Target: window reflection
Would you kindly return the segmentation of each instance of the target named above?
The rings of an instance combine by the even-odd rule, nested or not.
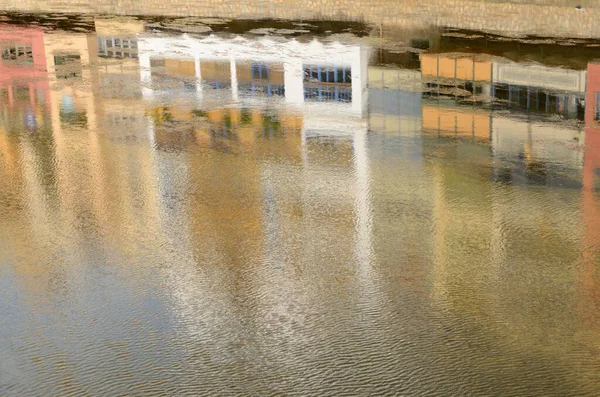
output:
[[[325,67],[304,65],[304,98],[308,100],[313,100],[321,102],[352,102],[352,73],[350,68]]]
[[[28,65],[33,64],[33,54],[31,45],[20,43],[0,43],[0,47],[2,50],[2,56],[1,58],[3,62],[8,62],[17,64],[22,65]]]

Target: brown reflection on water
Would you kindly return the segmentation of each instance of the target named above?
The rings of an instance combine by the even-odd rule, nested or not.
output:
[[[598,65],[589,62],[585,69],[558,69],[555,65],[515,63],[475,55],[428,52],[399,61],[398,65],[372,65],[378,54],[361,38],[320,37],[312,40],[149,33],[139,19],[117,22],[101,19],[93,32],[50,32],[5,24],[0,27],[0,293],[0,394],[19,395],[153,392],[157,394],[303,394],[336,395],[353,393],[462,394],[597,394],[599,389],[599,196]]]

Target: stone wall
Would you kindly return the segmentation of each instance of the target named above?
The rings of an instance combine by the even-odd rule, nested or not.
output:
[[[556,37],[600,38],[600,1],[594,0],[384,0],[168,0],[0,0],[0,10],[31,12],[65,12],[140,15],[192,16],[253,19],[327,20],[358,21],[389,26],[415,27],[420,26],[434,26],[487,31],[510,35],[534,35]],[[575,8],[575,4],[584,6],[581,10]]]

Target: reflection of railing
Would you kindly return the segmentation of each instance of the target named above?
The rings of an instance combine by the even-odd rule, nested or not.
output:
[[[313,100],[321,102],[352,102],[352,90],[350,86],[328,85],[304,85],[304,98],[307,100]]]
[[[273,96],[285,96],[285,85],[273,85],[268,82],[254,82],[250,84],[245,84],[239,85],[239,92],[242,93],[254,95],[259,94],[265,94],[270,97]]]

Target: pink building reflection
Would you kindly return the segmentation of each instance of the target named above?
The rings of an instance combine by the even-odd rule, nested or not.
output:
[[[586,143],[585,164],[584,183],[587,188],[594,188],[595,179],[599,178],[600,166],[600,63],[589,63],[588,67],[585,123],[586,121]]]
[[[37,105],[49,106],[49,83],[47,77],[46,61],[44,43],[44,31],[38,28],[24,27],[2,24],[0,28],[0,102],[7,101],[12,109],[17,101],[21,107],[29,102],[32,109]]]
[[[595,302],[594,308],[587,307],[581,308],[590,322],[600,325],[600,315],[597,310],[600,306],[600,274],[596,268],[597,258],[600,253],[600,128],[600,63],[588,63],[585,122],[586,126],[583,183],[583,219],[585,230],[582,249],[584,264],[582,276],[583,287],[581,292],[588,295],[585,299]]]

